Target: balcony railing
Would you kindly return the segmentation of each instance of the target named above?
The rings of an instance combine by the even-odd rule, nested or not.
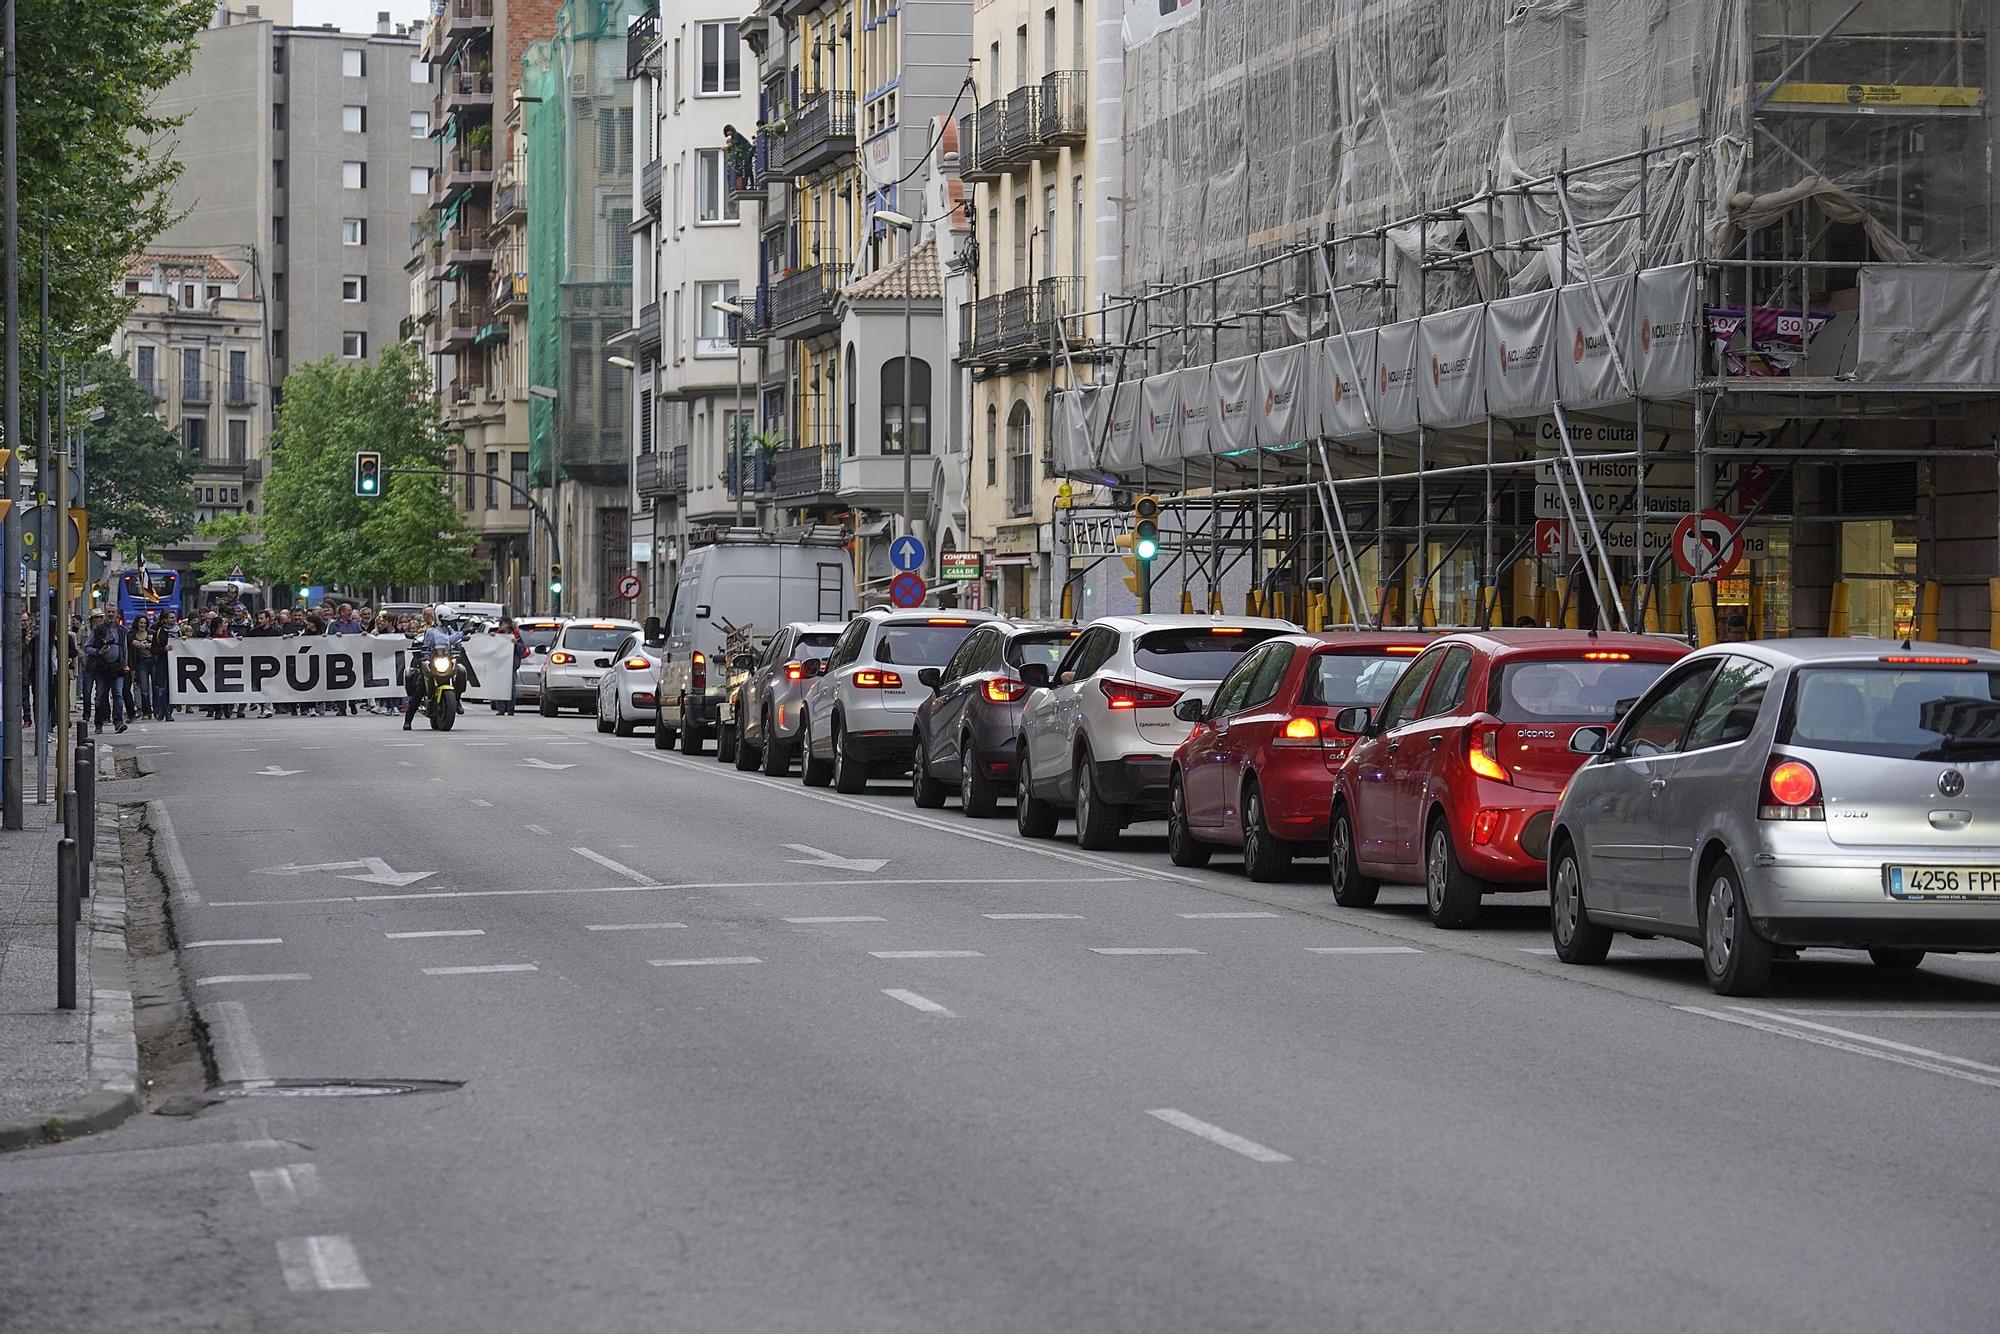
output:
[[[778,337],[802,337],[832,326],[838,293],[846,265],[837,259],[823,258],[820,263],[771,284],[771,333]]]
[[[1040,89],[1037,146],[1053,149],[1065,146],[1079,147],[1085,144],[1088,118],[1086,74],[1079,71],[1054,71],[1044,76]]]
[[[673,481],[671,460],[667,452],[656,450],[638,455],[634,461],[634,487],[640,496],[665,496],[679,493]]]
[[[745,295],[738,298],[744,312],[743,316],[729,318],[726,323],[726,334],[732,346],[761,347],[768,341],[768,313],[758,298]],[[763,303],[768,304],[768,292],[761,293]]]
[[[1007,95],[1000,133],[1001,165],[1013,165],[1027,162],[1032,156],[1040,124],[1040,87],[1030,85],[1014,89]]]
[[[795,500],[808,497],[833,494],[839,486],[839,457],[837,451],[825,451],[813,445],[779,450],[770,456],[771,491],[778,500]]]
[[[803,94],[782,135],[776,137],[772,151],[773,165],[784,176],[801,176],[848,159],[855,151],[855,95],[850,91],[824,90]]]
[[[668,452],[668,484],[673,494],[685,494],[688,484],[688,451],[685,445],[672,447]]]
[[[445,74],[439,91],[433,105],[435,122],[441,123],[444,113],[460,105],[474,105],[491,102],[494,89],[493,77],[490,70],[483,71],[463,69],[454,69]]]
[[[1054,356],[1056,322],[1080,312],[1083,293],[1081,278],[1052,278],[964,304],[962,308],[960,362],[972,367],[986,369],[1050,359]]]
[[[528,279],[525,273],[509,270],[496,275],[493,285],[495,310],[504,310],[526,301],[528,290]]]
[[[488,230],[481,220],[469,220],[445,233],[442,258],[445,265],[490,263],[492,251]]]
[[[257,400],[256,386],[245,380],[227,380],[224,384],[224,402],[226,406],[239,407],[254,405]]]
[[[773,462],[774,455],[753,444],[745,443],[738,456],[725,459],[724,484],[730,496],[738,493],[739,468],[748,485],[741,491],[745,496],[770,494],[774,491]]]
[[[213,382],[205,379],[183,378],[180,382],[180,397],[183,404],[196,403],[209,403],[213,401]]]
[[[961,175],[970,182],[992,182],[1005,172],[1055,154],[1060,148],[1082,146],[1087,130],[1087,80],[1083,71],[1057,71],[1046,74],[1038,84],[1018,87],[1004,97],[980,106],[972,113],[970,131],[961,142]]]
[[[524,192],[519,178],[510,173],[496,191],[494,206],[494,216],[496,224],[509,220],[518,214],[524,213]]]
[[[638,335],[636,340],[639,350],[652,352],[657,356],[662,346],[662,324],[660,303],[656,301],[641,306],[637,322]]]
[[[646,53],[659,40],[660,14],[657,5],[633,18],[628,27],[626,57],[626,78],[637,79],[644,70]]]
[[[663,162],[655,158],[642,165],[640,178],[642,207],[659,217],[662,212],[663,186]]]
[[[494,168],[493,156],[490,149],[472,150],[461,145],[447,155],[441,176],[442,190],[434,193],[434,198],[441,194],[447,195],[462,186],[492,183]]]
[[[998,180],[1002,170],[1007,102],[997,100],[978,107],[972,114],[970,132],[961,139],[961,176],[969,182],[989,182]]]

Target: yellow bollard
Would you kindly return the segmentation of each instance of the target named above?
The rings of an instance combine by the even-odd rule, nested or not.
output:
[[[1071,620],[1075,619],[1074,602],[1075,587],[1072,583],[1065,582],[1061,591],[1060,614],[1062,619]]]
[[[1848,636],[1848,608],[1850,587],[1846,581],[1835,581],[1830,591],[1827,633],[1829,637],[1839,638]]]
[[[1647,633],[1659,633],[1662,629],[1662,616],[1658,592],[1651,592],[1647,597],[1641,629]],[[1635,588],[1635,598],[1642,591],[1646,590],[1647,586],[1638,584]]]
[[[1717,642],[1714,596],[1715,589],[1712,581],[1700,580],[1692,585],[1694,618],[1697,646],[1704,647]]]
[[[1219,615],[1223,614],[1225,609],[1222,597],[1218,590],[1211,588],[1209,596],[1209,614]]]
[[[1931,580],[1920,584],[1918,600],[1917,639],[1928,642],[1938,641],[1942,586],[1939,581]]]
[[[1307,631],[1316,633],[1324,629],[1326,598],[1320,595],[1309,595],[1306,602],[1304,625]]]
[[[1253,588],[1246,592],[1244,604],[1244,615],[1253,617],[1261,615],[1261,607],[1262,603],[1260,590]]]
[[[1180,610],[1182,614],[1193,614],[1194,607],[1191,590],[1184,588],[1181,595],[1180,604]]]

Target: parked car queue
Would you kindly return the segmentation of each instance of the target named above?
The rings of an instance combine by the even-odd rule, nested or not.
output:
[[[803,782],[856,794],[876,780],[908,778],[915,805],[934,810],[956,795],[967,817],[987,818],[1011,795],[1020,836],[1045,840],[1070,818],[1081,848],[1113,849],[1129,824],[1164,818],[1171,861],[1198,868],[1223,849],[1238,850],[1250,879],[1282,880],[1296,858],[1325,857],[1335,903],[1365,910],[1386,882],[1421,882],[1429,918],[1439,929],[1471,929],[1488,894],[1548,891],[1556,956],[1579,967],[1603,961],[1615,933],[1683,940],[1699,948],[1711,987],[1730,996],[1761,991],[1777,962],[1815,946],[1863,950],[1883,969],[1915,969],[1928,953],[2000,951],[2000,652],[1872,639],[1758,641],[1698,649],[1658,636],[1538,629],[1309,633],[1278,619],[1177,615],[1109,616],[1082,625],[1004,619],[985,612],[873,609],[844,622],[787,625],[759,652],[729,664],[736,685],[718,742],[718,758],[777,777],[798,762]]]

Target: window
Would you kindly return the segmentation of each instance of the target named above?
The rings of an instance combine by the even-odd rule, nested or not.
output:
[[[182,347],[181,352],[181,378],[183,398],[204,397],[202,349],[198,347]]]
[[[529,454],[525,451],[517,451],[512,454],[510,462],[510,476],[517,490],[512,492],[510,498],[511,508],[522,509],[527,508],[527,501],[524,494],[528,486],[529,468]]]
[[[348,359],[366,359],[366,336],[364,332],[349,331],[342,334],[341,345],[341,357]]]
[[[409,192],[414,195],[427,195],[430,191],[431,169],[423,166],[414,166],[409,169]]]
[[[881,374],[882,426],[882,453],[900,455],[903,451],[903,416],[905,393],[904,358],[893,358],[884,362]],[[928,362],[918,357],[909,360],[908,395],[910,402],[909,442],[913,454],[929,454],[931,450],[929,427],[930,385],[930,368]]]
[[[1677,750],[1691,718],[1715,670],[1713,661],[1701,661],[1678,672],[1633,713],[1621,733],[1621,745],[1634,757],[1655,756]]]
[[[1387,655],[1324,653],[1315,658],[1308,670],[1300,692],[1300,703],[1335,708],[1380,705],[1408,663],[1407,657]]]
[[[366,180],[366,164],[359,161],[344,161],[342,165],[342,182],[343,188],[357,190],[365,188]]]
[[[249,420],[242,418],[230,418],[225,423],[225,457],[227,462],[233,465],[241,465],[248,461]]]
[[[248,351],[241,349],[232,349],[227,352],[226,368],[227,380],[226,387],[227,401],[231,403],[242,403],[248,401]]]
[[[739,219],[738,205],[727,196],[723,152],[719,149],[698,149],[696,155],[696,183],[697,187],[696,218],[697,223],[733,222]]]
[[[342,244],[346,246],[360,246],[366,243],[366,220],[362,218],[342,218],[341,228]]]
[[[708,95],[739,92],[741,82],[741,68],[737,22],[702,22],[697,28],[699,69],[698,94]]]
[[[1073,180],[1072,187],[1070,276],[1080,278],[1085,277],[1084,254],[1085,221],[1084,215],[1085,199],[1084,178],[1078,174]]]
[[[366,278],[362,276],[344,276],[341,281],[341,298],[344,303],[358,303],[366,300]]]
[[[1032,440],[1033,434],[1032,413],[1024,399],[1016,402],[1010,411],[1007,426],[1007,496],[1009,517],[1022,517],[1033,513],[1033,493]]]
[[[342,107],[342,128],[345,133],[364,133],[366,128],[365,106],[349,104]]]
[[[1684,748],[1691,750],[1716,745],[1732,744],[1746,739],[1755,726],[1772,676],[1772,668],[1749,659],[1731,656],[1717,673],[1711,688],[1690,728]]]
[[[365,76],[364,51],[350,48],[342,50],[342,72],[345,77],[359,78]]]
[[[500,508],[499,492],[500,456],[499,452],[489,452],[486,456],[486,484],[485,507],[490,510]]]
[[[695,286],[696,305],[695,318],[696,355],[734,354],[735,346],[731,340],[733,320],[712,306],[717,301],[736,302],[738,298],[738,284],[732,280],[699,282]]]
[[[1434,673],[1443,653],[1433,652],[1420,657],[1398,681],[1383,704],[1375,730],[1382,731],[1398,726],[1414,717],[1425,686]]]
[[[1260,659],[1255,679],[1242,706],[1247,710],[1261,708],[1270,703],[1276,696],[1296,651],[1295,645],[1281,643],[1266,647]]]
[[[1466,685],[1472,662],[1470,650],[1454,647],[1446,652],[1433,684],[1425,700],[1422,716],[1426,718],[1439,716],[1457,708],[1464,701]]]
[[[418,110],[409,113],[409,134],[411,139],[423,139],[428,137],[430,133],[430,123],[429,112]]]
[[[1219,718],[1233,715],[1244,707],[1263,662],[1270,654],[1258,652],[1246,656],[1219,685],[1208,710],[1209,716]]]
[[[1667,665],[1656,661],[1604,662],[1549,660],[1528,660],[1503,664],[1491,689],[1490,711],[1506,722],[1533,722],[1546,719],[1570,722],[1613,722],[1623,711],[1619,704],[1642,697]]]
[[[427,62],[420,58],[412,58],[410,62],[409,81],[413,84],[427,84],[430,80],[430,70]]]
[[[989,404],[986,416],[986,486],[991,487],[997,486],[998,461],[999,451],[997,406]]]
[[[142,345],[136,348],[135,377],[143,388],[153,392],[159,381],[157,366],[157,348]]]
[[[200,459],[205,458],[206,448],[207,421],[200,417],[188,417],[181,421],[184,449],[191,458]]]

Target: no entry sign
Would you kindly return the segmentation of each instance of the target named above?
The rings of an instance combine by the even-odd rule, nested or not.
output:
[[[1733,534],[1733,524],[1726,515],[1713,509],[1684,517],[1674,529],[1672,551],[1674,560],[1682,571],[1692,577],[1710,579],[1726,577],[1735,573],[1743,558],[1743,544],[1739,536]]]

